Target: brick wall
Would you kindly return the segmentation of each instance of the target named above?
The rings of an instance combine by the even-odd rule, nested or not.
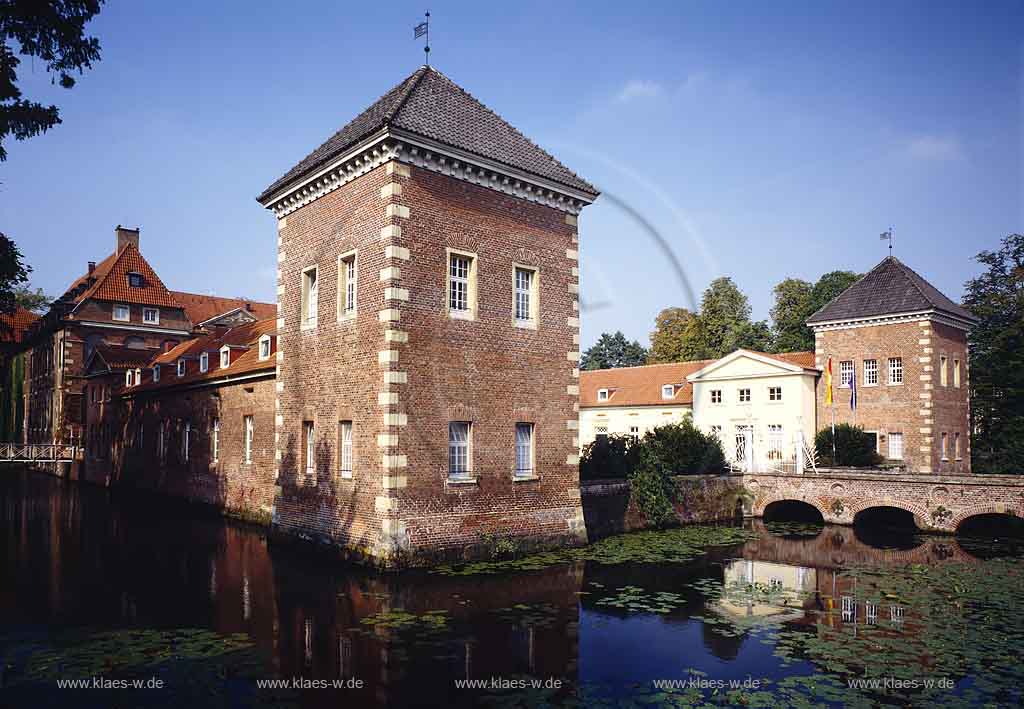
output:
[[[945,473],[971,473],[970,460],[968,358],[966,336],[963,331],[940,323],[931,323],[930,332],[929,357],[932,370],[931,424],[933,441],[931,462],[933,471]],[[943,356],[946,360],[947,372],[946,384],[943,386],[940,370]],[[941,445],[943,432],[947,434],[947,457],[943,459]],[[954,368],[956,361],[960,366],[960,386],[956,387]],[[959,457],[955,451],[958,437],[960,446]]]

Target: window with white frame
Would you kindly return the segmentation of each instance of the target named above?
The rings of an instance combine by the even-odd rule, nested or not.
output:
[[[133,386],[134,375],[132,370],[127,370],[126,372],[125,387],[129,387]]]
[[[134,377],[135,385],[142,385],[142,372],[141,368],[136,368],[134,372]]]
[[[738,401],[741,403],[751,403],[751,392],[750,388],[739,388],[738,391]]]
[[[662,386],[661,392],[662,394],[662,399],[673,399],[675,394],[675,389],[674,385],[670,384],[666,384]]]
[[[143,308],[143,322],[146,324],[159,324],[160,320],[159,313],[159,309],[155,308]]]
[[[475,281],[476,259],[474,255],[468,253],[448,251],[448,274],[447,278],[448,304],[448,310],[451,317],[470,319],[474,317],[476,305]]]
[[[514,476],[518,478],[534,477],[534,423],[521,423],[515,424],[515,465]]]
[[[866,623],[873,625],[877,622],[877,604],[871,601],[866,601],[865,606]]]
[[[852,380],[855,375],[854,372],[854,362],[851,360],[844,360],[840,362],[840,387],[849,387]]]
[[[598,401],[607,401],[609,397],[609,390],[604,388],[598,390],[597,397]]]
[[[230,348],[226,345],[221,348],[220,353],[220,368],[224,369],[230,366]]]
[[[152,368],[152,378],[154,383],[160,382],[160,365],[154,365]]]
[[[200,354],[199,369],[201,373],[206,373],[209,368],[209,355],[206,351]]]
[[[941,460],[948,460],[948,436],[947,432],[942,432],[940,440],[941,440]]]
[[[889,432],[887,437],[888,443],[888,458],[895,460],[902,460],[904,455],[903,440],[903,432]]]
[[[341,421],[339,424],[339,468],[340,476],[345,479],[352,478],[353,468],[353,426],[352,421]]]
[[[630,426],[630,438],[635,442],[640,441],[640,430],[638,426]]]
[[[301,328],[313,328],[317,326],[318,318],[318,269],[315,265],[302,270],[301,283]]]
[[[470,422],[449,422],[448,448],[449,456],[449,479],[469,479],[471,475],[470,440],[471,428]]]
[[[843,596],[841,600],[841,617],[844,622],[851,622],[855,620],[856,616],[856,608],[855,599],[850,596]]]
[[[722,390],[718,389],[714,389],[710,391],[711,403],[714,404],[722,404]]]
[[[357,256],[356,251],[340,255],[338,263],[338,317],[342,319],[351,317],[356,314],[357,298]]]
[[[901,357],[890,357],[888,360],[888,384],[892,385],[903,384],[903,362]]]
[[[115,304],[113,307],[113,320],[118,321],[126,322],[130,321],[130,309],[128,305],[120,304]]]
[[[183,426],[181,444],[181,458],[183,462],[188,462],[189,458],[189,454],[191,430],[191,425],[190,421],[186,421]]]
[[[258,356],[259,360],[264,360],[269,359],[271,352],[271,337],[268,335],[264,335],[259,339],[258,348]]]
[[[185,376],[186,370],[186,361],[183,359],[178,359],[176,367],[176,373],[179,378]]]
[[[954,358],[953,363],[953,385],[956,389],[961,387],[961,364],[959,359]]]
[[[305,456],[305,463],[304,467],[307,475],[311,476],[315,474],[316,467],[315,456],[315,431],[314,422],[310,421],[303,422],[303,435]]]
[[[157,449],[160,462],[165,462],[166,458],[166,440],[168,423],[166,420],[158,426],[158,444]]]
[[[514,318],[518,324],[535,324],[537,311],[536,292],[537,273],[535,269],[515,265],[513,273],[514,281]]]
[[[213,462],[217,462],[219,459],[220,435],[220,423],[219,418],[213,418],[211,429],[211,454]]]
[[[890,621],[895,624],[902,624],[904,617],[904,610],[902,606],[893,604],[895,605],[890,605]]]
[[[939,373],[940,375],[940,386],[948,386],[948,376],[947,372],[948,358],[944,355],[940,355]]]
[[[782,386],[770,386],[768,389],[768,397],[770,402],[782,402]]]
[[[954,457],[957,461],[962,459],[961,452],[961,438],[959,432],[954,432]]]
[[[876,386],[878,383],[878,363],[877,359],[865,359],[863,363],[864,370],[863,381],[865,386]]]
[[[780,424],[768,424],[768,456],[769,460],[782,460],[783,456],[783,426]]]
[[[244,459],[245,463],[251,463],[252,459],[254,439],[254,418],[251,414],[243,417],[244,431]]]

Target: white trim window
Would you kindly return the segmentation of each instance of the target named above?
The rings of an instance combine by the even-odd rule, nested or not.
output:
[[[219,418],[213,418],[211,429],[211,452],[212,460],[215,464],[219,460],[220,434],[220,422]]]
[[[711,404],[722,404],[722,389],[711,389],[710,394]]]
[[[183,462],[188,462],[189,460],[190,437],[191,433],[191,425],[190,421],[186,421],[183,426],[181,445],[181,457]]]
[[[662,399],[673,399],[675,395],[675,389],[674,385],[670,384],[662,385],[661,392]]]
[[[469,299],[469,277],[471,265],[471,258],[460,254],[452,254],[450,258],[449,285],[449,308],[454,311],[466,311],[470,310]]]
[[[136,368],[134,375],[135,385],[142,385],[142,372],[141,368]]]
[[[244,433],[244,463],[252,463],[254,438],[254,417],[251,415],[246,415],[243,417]]]
[[[200,354],[199,369],[200,373],[206,373],[209,368],[209,355],[206,351]]]
[[[353,465],[354,461],[353,444],[353,425],[352,421],[340,421],[339,426],[339,470],[341,478],[346,479],[351,479],[353,475]]]
[[[879,381],[878,376],[878,363],[877,359],[865,359],[863,362],[863,378],[864,386],[877,386]]]
[[[516,265],[513,269],[514,309],[514,319],[516,324],[522,326],[535,326],[537,322],[537,269]]]
[[[450,480],[467,480],[471,478],[471,422],[450,422],[448,434],[448,456],[449,460],[448,475]]]
[[[178,377],[184,377],[186,373],[186,362],[183,358],[177,360],[176,369],[176,373]]]
[[[318,267],[314,265],[303,270],[301,276],[301,329],[311,329],[316,327],[318,323],[318,289],[319,285],[318,272]]]
[[[639,426],[630,426],[629,437],[635,442],[639,442],[640,438],[640,431]]]
[[[598,390],[597,395],[597,401],[607,401],[609,398],[609,389],[603,388]]]
[[[780,424],[768,424],[768,449],[767,453],[769,460],[781,461],[783,458],[783,445],[784,441],[783,434],[783,426]]]
[[[768,396],[769,402],[782,402],[782,386],[769,386],[768,389]]]
[[[262,335],[258,342],[258,360],[263,361],[269,359],[271,354],[271,339],[270,335]]]
[[[158,325],[160,321],[160,311],[156,308],[143,308],[143,323],[154,325]]]
[[[851,360],[840,361],[840,388],[848,388],[855,375],[854,366],[854,362]]]
[[[303,426],[304,454],[305,462],[304,468],[307,475],[311,476],[315,475],[316,468],[315,451],[315,426],[313,421],[304,421]]]
[[[953,364],[953,384],[954,388],[961,388],[961,364],[960,359],[954,357]]]
[[[357,280],[358,276],[357,265],[357,253],[353,251],[340,255],[338,261],[338,319],[344,319],[354,317],[357,311]]]
[[[115,321],[124,322],[130,322],[130,307],[125,304],[115,304],[113,307],[112,319]]]
[[[902,357],[890,357],[888,360],[888,385],[901,385],[904,381],[904,374]]]
[[[157,384],[160,380],[160,365],[154,365],[152,368],[152,381]]]
[[[519,422],[515,426],[515,463],[514,478],[530,478],[535,476],[534,465],[534,423]]]
[[[738,399],[739,403],[751,403],[751,388],[739,388],[738,391]]]
[[[894,460],[902,460],[904,455],[904,441],[902,432],[889,432],[887,437],[888,453],[888,458]]]
[[[220,368],[222,369],[229,368],[231,359],[230,356],[230,348],[226,345],[220,349]]]
[[[133,386],[134,380],[134,375],[132,370],[127,370],[126,372],[125,387],[129,387]]]
[[[944,387],[948,386],[948,359],[946,355],[940,355],[939,364],[940,386]]]

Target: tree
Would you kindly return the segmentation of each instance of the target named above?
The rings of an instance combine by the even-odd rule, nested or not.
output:
[[[1024,457],[1024,234],[1012,234],[1003,239],[998,251],[983,251],[975,258],[987,268],[981,275],[967,282],[964,304],[980,320],[969,333],[970,359],[970,408],[972,420],[972,468],[975,472],[1002,473],[1020,472],[1020,462]]]
[[[586,350],[581,357],[580,368],[584,370],[606,369],[613,368],[637,366],[644,364],[647,357],[647,351],[636,341],[629,342],[620,330],[613,334],[603,333],[595,344]]]
[[[672,307],[661,310],[655,319],[655,329],[650,336],[651,345],[648,358],[649,363],[662,363],[684,361],[690,358],[687,344],[693,340],[696,323],[695,315],[686,308],[676,307]]]
[[[813,333],[806,325],[807,313],[813,288],[812,283],[796,278],[787,278],[776,285],[773,291],[775,303],[770,312],[773,325],[774,350],[780,352],[789,352],[811,350],[815,347]]]
[[[0,47],[0,161],[6,160],[7,154],[2,142],[11,135],[18,140],[25,140],[44,132],[61,122],[58,108],[23,99],[18,84],[17,70],[21,62],[17,54],[43,59],[47,73],[56,74],[62,87],[70,90],[76,83],[71,73],[76,71],[80,74],[100,58],[100,46],[97,38],[84,36],[84,25],[98,13],[103,0],[0,0],[0,33],[3,43]],[[9,42],[16,43],[17,53],[9,46]]]
[[[883,458],[876,452],[876,442],[874,436],[865,432],[863,427],[843,423],[835,426],[834,443],[831,427],[820,429],[814,438],[817,457],[820,463],[825,466],[873,467],[881,463]],[[833,460],[833,447],[835,451],[835,457]]]
[[[700,325],[698,331],[697,359],[716,359],[726,355],[739,348],[762,349],[770,346],[770,334],[766,323],[752,323],[750,319],[751,309],[747,298],[729,277],[721,277],[712,281],[703,294],[699,319]]]
[[[0,313],[13,314],[18,304],[17,292],[28,279],[28,274],[33,270],[22,262],[22,255],[16,244],[5,235],[0,232]]]
[[[825,274],[815,283],[809,298],[805,320],[830,302],[860,278],[859,274],[849,271],[841,271],[837,270]],[[810,340],[811,346],[805,349],[813,349],[813,335]]]
[[[38,314],[44,313],[54,299],[44,293],[42,289],[38,288],[33,290],[24,284],[13,289],[13,292],[16,305]]]

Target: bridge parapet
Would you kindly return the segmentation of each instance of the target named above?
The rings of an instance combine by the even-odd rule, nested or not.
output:
[[[821,469],[801,474],[774,472],[746,473],[743,477],[743,484],[755,497],[750,510],[754,517],[762,516],[766,507],[774,502],[793,500],[806,502],[819,510],[827,523],[852,524],[858,513],[872,507],[895,507],[912,513],[919,528],[931,531],[954,532],[963,520],[976,515],[992,513],[1024,516],[1024,476],[1006,475],[959,475],[896,473],[843,469]]]
[[[0,443],[0,463],[70,463],[84,458],[84,449],[80,446],[65,444],[30,444]]]

